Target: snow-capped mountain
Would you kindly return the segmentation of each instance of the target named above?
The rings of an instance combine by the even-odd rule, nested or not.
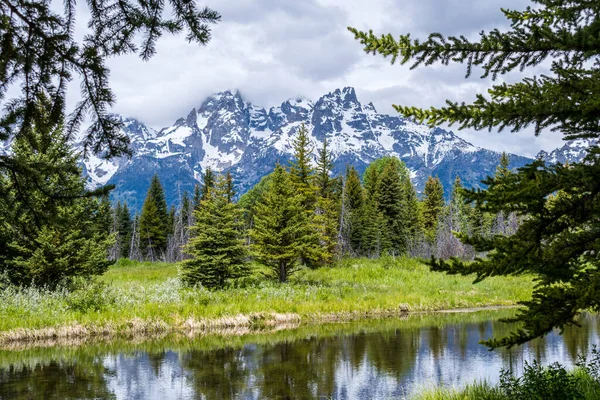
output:
[[[125,133],[131,137],[133,157],[116,159],[108,161],[93,157],[86,161],[84,169],[91,187],[112,183],[116,185],[115,198],[126,200],[133,209],[140,209],[152,176],[157,172],[165,189],[168,203],[175,203],[184,190],[191,192],[207,167],[219,170],[232,170],[238,193],[245,192],[272,170],[277,162],[288,163],[292,154],[291,140],[303,122],[310,133],[315,158],[326,137],[333,154],[334,174],[342,173],[349,164],[354,165],[361,173],[371,161],[383,156],[397,156],[410,168],[412,180],[420,192],[428,175],[439,176],[448,194],[457,174],[467,186],[479,186],[481,180],[494,172],[500,157],[499,153],[473,146],[450,131],[420,125],[399,116],[379,114],[372,103],[364,105],[359,101],[353,88],[347,87],[326,94],[314,102],[303,98],[290,99],[268,110],[245,101],[238,91],[226,91],[212,95],[196,108],[170,126],[157,131],[134,119],[128,118],[123,119]],[[532,160],[518,155],[510,155],[512,167],[522,166]]]
[[[542,151],[538,153],[537,158],[553,164],[558,163],[564,164],[566,162],[572,163],[584,161],[583,160],[587,154],[588,148],[598,145],[598,139],[578,139],[574,140],[566,141],[563,146],[554,150],[549,153]]]

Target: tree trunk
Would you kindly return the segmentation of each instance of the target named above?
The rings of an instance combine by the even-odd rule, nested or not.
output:
[[[285,283],[287,279],[286,267],[286,263],[284,261],[280,261],[279,266],[279,282],[281,283]]]

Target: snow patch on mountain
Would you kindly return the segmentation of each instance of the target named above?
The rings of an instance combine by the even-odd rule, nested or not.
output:
[[[379,114],[372,103],[364,105],[358,100],[354,88],[346,87],[323,95],[315,102],[302,98],[292,98],[268,109],[253,104],[244,100],[239,91],[225,91],[214,94],[169,127],[155,130],[132,118],[122,119],[124,132],[131,137],[133,157],[108,161],[93,157],[87,160],[84,167],[90,187],[112,183],[117,185],[116,196],[124,192],[138,200],[145,195],[139,188],[141,176],[148,180],[154,172],[174,187],[165,189],[167,197],[176,198],[179,190],[193,188],[207,168],[233,171],[239,193],[248,189],[273,169],[276,163],[287,163],[293,154],[292,141],[301,125],[305,126],[309,133],[314,161],[325,139],[332,153],[335,174],[341,173],[351,163],[362,172],[371,161],[384,156],[394,156],[404,160],[419,191],[429,174],[440,175],[450,186],[456,174],[468,175],[467,184],[477,185],[491,165],[496,166],[499,154],[476,147],[455,135],[452,131],[429,127],[398,116]],[[467,163],[479,164],[477,172],[470,172]]]

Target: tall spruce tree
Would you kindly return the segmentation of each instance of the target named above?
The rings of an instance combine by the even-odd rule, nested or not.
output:
[[[131,215],[126,202],[124,202],[122,206],[117,208],[117,225],[119,240],[118,238],[119,248],[119,257],[124,258],[130,257],[129,256],[131,244],[132,224]]]
[[[184,249],[192,258],[184,262],[182,269],[183,280],[190,286],[200,284],[207,288],[216,289],[224,287],[228,280],[246,276],[249,272],[247,261],[248,255],[244,240],[243,226],[244,224],[242,212],[237,205],[232,202],[233,190],[231,186],[231,176],[217,176],[216,187],[208,193],[207,198],[202,200],[200,208],[194,211],[196,224],[191,228],[195,234]]]
[[[479,40],[469,40],[465,36],[449,37],[434,33],[424,40],[413,39],[407,34],[396,39],[390,35],[378,35],[349,28],[365,47],[366,52],[391,56],[392,62],[413,63],[412,67],[435,64],[466,63],[467,77],[477,68],[483,70],[483,77],[497,77],[515,70],[525,71],[546,61],[550,71],[540,76],[527,76],[521,82],[496,84],[470,104],[449,101],[445,107],[424,109],[404,106],[395,106],[404,116],[433,125],[443,123],[458,124],[460,128],[482,129],[507,128],[517,131],[532,125],[537,135],[547,128],[562,132],[567,139],[600,137],[600,38],[597,33],[600,20],[600,3],[595,1],[570,1],[534,0],[535,6],[522,11],[505,9],[501,10],[511,23],[510,29],[482,32]],[[496,235],[492,238],[464,237],[464,241],[489,255],[472,263],[436,260],[431,262],[433,269],[462,274],[477,273],[477,281],[496,275],[534,273],[538,281],[531,301],[526,302],[514,321],[521,323],[521,328],[506,338],[487,342],[492,346],[511,346],[546,334],[556,327],[561,328],[573,324],[575,316],[583,309],[600,310],[600,269],[597,255],[600,250],[600,223],[596,217],[600,211],[600,151],[596,146],[589,148],[585,162],[572,164],[569,168],[559,165],[546,165],[539,160],[502,179],[490,178],[486,180],[487,190],[467,192],[467,197],[476,202],[484,212],[514,212],[524,220],[513,236]],[[568,195],[554,199],[550,195],[559,191]]]
[[[423,224],[427,237],[432,241],[436,238],[439,219],[444,207],[444,194],[442,185],[439,179],[440,178],[429,176],[424,189],[424,195],[422,213],[423,211]]]
[[[330,198],[333,192],[333,183],[330,177],[330,175],[333,169],[333,158],[331,152],[328,148],[328,142],[325,136],[323,143],[323,147],[319,151],[319,156],[317,160],[316,177],[316,184],[320,198]]]
[[[407,222],[405,216],[406,209],[404,209],[406,196],[404,192],[404,186],[395,163],[389,162],[378,176],[376,188],[376,200],[377,208],[384,218],[384,233],[388,239],[387,243],[389,246],[383,247],[381,251],[396,255],[404,253],[407,247],[408,231]]]
[[[193,203],[194,209],[198,209],[200,206],[201,199],[202,195],[201,190],[201,186],[198,184],[196,184],[194,188],[193,199]]]
[[[333,168],[332,156],[327,146],[327,140],[325,137],[323,146],[320,150],[317,162],[316,177],[317,198],[315,206],[315,210],[314,223],[320,237],[322,252],[322,257],[319,264],[330,265],[334,261],[335,254],[338,249],[339,217],[338,202],[335,195],[334,188],[335,181],[329,178]]]
[[[341,215],[340,222],[342,225],[343,235],[350,248],[351,253],[358,255],[362,246],[363,235],[362,228],[363,217],[361,218],[365,201],[365,194],[357,170],[352,166],[348,166],[346,170],[346,177],[344,189],[344,197],[342,200],[344,203],[344,212],[346,215]]]
[[[317,189],[315,186],[315,170],[311,163],[311,158],[312,150],[308,130],[303,123],[297,131],[296,135],[292,141],[294,152],[289,169],[290,179],[300,193],[304,198],[303,202],[306,210],[310,213],[313,212]]]
[[[214,190],[216,182],[215,181],[215,174],[211,167],[207,167],[203,177],[203,184],[201,188],[200,197],[200,201],[208,199],[210,196],[210,192]]]
[[[37,173],[8,174],[4,171],[0,172],[0,188],[3,192],[0,198],[0,272],[4,272],[14,284],[54,287],[63,280],[75,276],[88,276],[104,272],[110,264],[108,260],[108,249],[114,244],[114,236],[109,234],[112,220],[110,206],[85,190],[85,183],[78,165],[79,154],[74,151],[64,135],[61,125],[52,126],[52,120],[49,115],[39,127],[35,127],[25,136],[20,136],[13,142],[11,158],[23,168]],[[45,177],[42,182],[37,181],[38,173]]]
[[[154,175],[151,181],[150,186],[139,217],[139,231],[140,245],[146,258],[153,261],[162,258],[165,253],[167,245],[167,238],[171,228],[169,225],[169,216],[163,188],[157,175]]]
[[[450,225],[450,229],[455,232],[468,233],[469,231],[469,218],[471,211],[471,207],[466,202],[462,184],[460,177],[457,175],[453,184],[451,198],[448,207]]]
[[[289,173],[281,166],[277,166],[272,174],[272,178],[255,209],[254,225],[250,233],[252,241],[252,251],[259,261],[270,267],[281,283],[286,282],[289,276],[297,269],[300,259],[312,253],[319,253],[319,238],[311,225],[303,204],[304,196],[298,192],[292,183]]]

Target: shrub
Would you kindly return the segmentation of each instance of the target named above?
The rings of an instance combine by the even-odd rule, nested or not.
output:
[[[116,298],[111,291],[109,285],[96,279],[73,279],[66,284],[69,291],[65,299],[69,309],[82,312],[93,311],[101,311],[105,306],[116,303]]]
[[[536,360],[531,365],[526,363],[524,369],[524,375],[519,378],[515,378],[510,371],[502,370],[501,373],[499,387],[506,397],[510,399],[529,400],[550,400],[554,399],[558,400],[585,399],[579,387],[579,377],[566,371],[566,369],[557,362],[546,367],[542,367]]]

